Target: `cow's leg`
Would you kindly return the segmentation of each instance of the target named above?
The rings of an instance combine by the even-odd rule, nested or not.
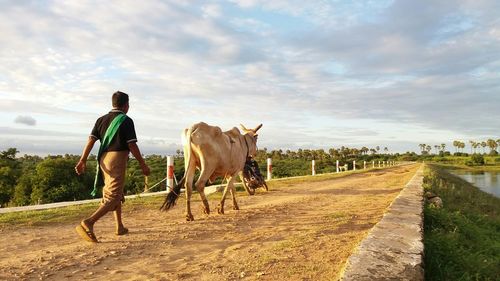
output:
[[[229,181],[228,183],[224,189],[222,197],[220,202],[217,207],[217,210],[218,214],[224,214],[224,205],[225,199],[229,190]]]
[[[202,172],[199,177],[196,183],[195,182],[195,186],[200,195],[201,199],[203,203],[203,213],[208,214],[210,213],[210,210],[208,201],[204,192],[205,185],[207,181],[210,177],[211,176],[211,172],[206,172],[206,170],[202,170]]]
[[[195,168],[195,163],[189,164],[189,168],[186,172],[185,193],[186,191],[186,220],[189,221],[193,221],[194,219],[193,214],[192,216],[190,205],[190,201],[192,193],[192,186],[194,178],[195,172],[196,166]]]
[[[236,200],[236,190],[234,186],[234,182],[236,178],[236,175],[233,175],[230,180],[228,184],[230,192],[232,196],[233,206],[233,210],[239,210],[239,207]]]
[[[201,170],[200,175],[197,181],[196,182],[195,186],[200,195],[201,199],[203,203],[203,213],[208,214],[210,213],[210,209],[208,201],[204,192],[204,190],[206,183],[210,178],[213,174],[215,169],[214,165],[211,165],[205,157],[201,156],[200,158],[200,162]]]

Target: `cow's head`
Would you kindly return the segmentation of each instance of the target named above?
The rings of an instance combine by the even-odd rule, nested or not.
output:
[[[243,134],[247,140],[252,140],[247,142],[249,147],[249,156],[252,157],[256,155],[257,151],[257,144],[256,146],[258,136],[257,132],[262,126],[262,124],[258,125],[256,128],[252,129],[247,129],[244,125],[240,124],[242,131],[243,129]]]

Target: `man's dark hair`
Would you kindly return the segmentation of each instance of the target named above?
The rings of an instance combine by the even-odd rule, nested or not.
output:
[[[112,104],[113,108],[121,108],[126,105],[129,101],[129,97],[126,93],[118,91],[112,95]]]

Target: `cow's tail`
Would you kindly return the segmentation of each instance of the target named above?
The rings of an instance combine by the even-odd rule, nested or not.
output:
[[[185,175],[170,191],[167,195],[164,202],[160,208],[161,211],[167,211],[174,206],[179,196],[181,189],[184,184],[185,180]]]
[[[190,128],[185,130],[182,136],[182,140],[184,149],[185,173],[183,177],[177,184],[167,195],[164,202],[160,208],[161,211],[166,211],[173,207],[176,203],[176,202],[179,197],[181,189],[184,186],[186,178],[186,173],[189,169],[188,164],[189,166],[191,155],[191,136],[193,128]]]

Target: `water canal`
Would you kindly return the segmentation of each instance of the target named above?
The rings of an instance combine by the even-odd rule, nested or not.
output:
[[[450,170],[450,171],[450,172],[469,182],[483,191],[492,194],[500,199],[500,171],[485,171],[479,170],[475,171],[456,169]]]

